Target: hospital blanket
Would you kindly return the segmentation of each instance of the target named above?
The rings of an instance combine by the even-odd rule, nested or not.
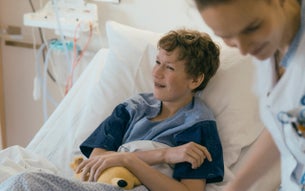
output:
[[[0,191],[33,191],[42,190],[63,191],[63,190],[70,191],[122,191],[121,188],[110,185],[93,182],[83,182],[71,179],[67,179],[50,173],[30,172],[32,173],[22,173],[11,177],[1,184],[0,185]],[[148,189],[142,185],[130,190],[131,191],[148,191]]]
[[[9,147],[5,149],[0,151],[0,183],[4,181],[8,178],[21,172],[45,172],[55,174],[60,174],[60,172],[55,165],[42,156],[39,155],[29,150],[16,145],[16,146]]]

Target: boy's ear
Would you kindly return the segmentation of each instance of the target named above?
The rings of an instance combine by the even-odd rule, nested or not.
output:
[[[193,79],[192,82],[192,90],[195,89],[203,82],[204,78],[204,74],[203,74],[199,76],[198,77]]]

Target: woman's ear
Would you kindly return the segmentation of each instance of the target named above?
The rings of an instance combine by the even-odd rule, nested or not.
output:
[[[191,85],[191,89],[194,90],[195,89],[203,82],[204,78],[204,74],[203,74],[199,76],[198,77],[193,79]]]

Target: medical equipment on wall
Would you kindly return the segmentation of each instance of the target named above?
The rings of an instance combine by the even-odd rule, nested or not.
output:
[[[50,29],[54,29],[56,34],[60,35],[63,34],[66,36],[73,37],[74,33],[73,33],[76,26],[80,24],[80,31],[89,31],[91,25],[97,28],[98,24],[98,16],[97,5],[93,3],[88,3],[81,0],[49,0],[46,4],[42,9],[36,12],[30,13],[26,13],[24,16],[24,25],[28,26],[46,28]],[[119,3],[119,0],[93,0],[99,2],[104,2]]]
[[[48,117],[48,106],[47,101],[49,101],[56,107],[58,103],[55,100],[50,94],[48,90],[48,78],[52,79],[58,88],[62,99],[68,92],[72,86],[74,81],[78,78],[83,70],[89,62],[94,52],[91,53],[87,50],[93,35],[94,30],[97,34],[97,41],[99,36],[98,23],[97,5],[92,3],[87,3],[82,0],[51,0],[46,3],[43,8],[37,11],[35,10],[31,1],[30,1],[33,12],[24,14],[24,26],[38,27],[41,33],[41,28],[54,30],[58,38],[52,38],[51,40],[47,40],[44,34],[40,34],[42,43],[38,51],[34,49],[36,60],[36,74],[34,81],[33,96],[34,100],[38,100],[42,98],[43,111],[45,121]],[[35,36],[33,33],[34,45],[35,43]]]
[[[28,26],[44,28],[50,29],[54,29],[57,35],[63,35],[67,37],[74,37],[74,32],[75,28],[79,25],[80,31],[86,32],[90,30],[91,24],[94,27],[98,27],[98,22],[97,5],[92,3],[86,3],[81,0],[53,0],[47,2],[45,6],[40,10],[33,13],[26,13],[24,16],[24,25]]]

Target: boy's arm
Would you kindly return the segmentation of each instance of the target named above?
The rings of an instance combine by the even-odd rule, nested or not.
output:
[[[89,170],[91,174],[91,172],[97,172],[98,174],[107,168],[113,166],[124,166],[136,175],[144,185],[148,187],[152,191],[172,190],[181,191],[200,191],[204,190],[206,185],[205,180],[201,179],[182,179],[180,182],[176,180],[165,175],[157,170],[153,168],[147,163],[141,159],[137,156],[138,152],[127,153],[123,152],[118,152],[108,151],[103,149],[95,148],[91,154],[89,159],[79,165],[79,170]],[[93,169],[87,169],[86,165],[91,162],[98,164],[93,166],[89,164],[92,168],[96,168],[95,170],[91,171]],[[156,153],[163,153],[161,152],[155,152],[152,156],[157,157]],[[184,147],[180,146],[181,151],[185,149],[181,149]],[[143,155],[146,152],[141,152]],[[192,146],[187,148],[193,148]]]
[[[183,179],[180,181],[178,181],[174,179],[167,176],[153,168],[152,168],[146,163],[137,157],[132,153],[127,155],[129,157],[124,157],[124,166],[126,167],[139,178],[142,183],[148,188],[152,191],[166,191],[170,190],[181,191],[204,191],[206,186],[206,181],[203,179]],[[135,156],[130,158],[129,156]]]
[[[211,155],[210,154],[208,150],[203,146],[199,144],[192,142],[176,147],[163,148],[146,151],[140,151],[134,152],[135,155],[143,161],[150,165],[160,164],[161,163],[174,164],[182,162],[189,162],[192,166],[193,170],[194,169],[198,167],[203,163],[205,159],[212,161]]]
[[[99,155],[102,155],[108,153],[113,152],[115,151],[109,151],[104,149],[98,148],[94,148],[92,152],[91,153],[89,158]]]
[[[176,147],[163,148],[145,151],[140,151],[134,152],[135,155],[143,161],[150,165],[160,164],[161,163],[174,164],[182,162],[189,162],[192,166],[193,170],[194,169],[200,166],[204,161],[206,158],[208,161],[212,161],[211,155],[210,154],[208,150],[203,146],[193,142],[192,142]],[[98,148],[94,148],[89,158],[99,155],[102,155],[108,153],[115,152],[113,151],[108,151],[104,149]]]

